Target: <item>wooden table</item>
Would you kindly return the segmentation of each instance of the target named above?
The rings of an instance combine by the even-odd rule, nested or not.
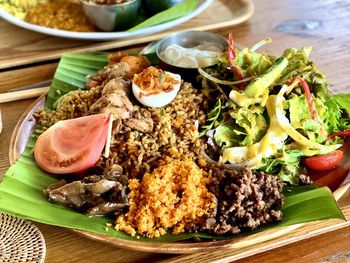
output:
[[[266,37],[272,37],[274,42],[263,48],[265,51],[280,54],[282,50],[288,47],[301,47],[307,45],[312,45],[314,50],[311,56],[318,64],[323,71],[327,73],[329,80],[335,85],[331,88],[337,92],[350,92],[350,51],[350,3],[346,1],[318,0],[307,1],[303,0],[268,1],[255,1],[256,9],[254,16],[246,23],[230,28],[225,28],[216,32],[226,35],[233,31],[234,39],[240,44],[249,46]],[[126,251],[115,247],[87,239],[65,229],[46,225],[36,224],[45,236],[47,247],[47,262],[188,262],[205,262],[206,260],[197,255],[165,255]],[[243,259],[237,262],[350,262],[350,227],[346,227],[339,230],[297,242]],[[52,78],[57,62],[53,62],[19,68],[0,71],[0,92],[5,92],[11,88]],[[0,139],[0,175],[2,176],[9,167],[8,158],[8,150],[11,134],[18,119],[24,111],[34,100],[30,99],[0,105],[2,113],[4,127]],[[213,251],[211,259],[220,258],[222,262],[230,259],[230,250]],[[131,47],[138,50],[142,47]],[[8,54],[9,60],[13,54]]]

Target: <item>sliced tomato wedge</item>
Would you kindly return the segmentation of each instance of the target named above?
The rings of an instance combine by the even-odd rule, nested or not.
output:
[[[93,166],[98,160],[103,150],[106,141],[110,115],[104,114],[98,114],[58,122],[52,126],[39,136],[34,147],[34,154],[37,164],[45,171],[50,173],[59,174],[80,173]]]
[[[344,180],[348,174],[349,170],[349,169],[344,166],[341,165],[329,171],[325,171],[321,172],[317,171],[309,171],[309,175],[316,185],[321,187],[326,186],[327,186],[333,191],[335,191]]]
[[[335,167],[339,164],[343,157],[343,151],[339,150],[323,155],[318,155],[306,158],[304,161],[305,166],[311,169],[318,171],[324,171],[329,170]]]

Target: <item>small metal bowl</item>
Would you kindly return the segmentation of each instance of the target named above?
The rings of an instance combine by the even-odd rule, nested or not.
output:
[[[119,4],[106,5],[102,5],[91,2],[84,0],[80,0],[83,9],[90,22],[95,26],[103,31],[113,31],[126,29],[131,27],[135,22],[139,14],[140,9],[141,5],[141,0],[131,0],[125,3]]]
[[[215,43],[221,45],[224,50],[228,48],[228,44],[226,39],[220,35],[215,33],[198,31],[184,31],[169,36],[163,39],[157,44],[156,51],[157,56],[159,60],[159,65],[162,69],[176,73],[180,74],[184,79],[189,80],[193,80],[198,74],[198,68],[190,68],[180,67],[176,65],[170,64],[162,55],[163,51],[171,44],[177,44],[185,48],[189,48],[197,46],[206,42],[210,42]]]

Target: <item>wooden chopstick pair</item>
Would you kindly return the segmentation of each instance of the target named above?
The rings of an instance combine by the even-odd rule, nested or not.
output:
[[[28,85],[11,89],[6,93],[0,93],[0,103],[4,103],[19,100],[31,98],[40,96],[48,91],[50,85],[52,81],[51,79],[47,80]]]
[[[0,103],[4,103],[14,101],[31,98],[38,97],[48,92],[49,88],[49,86],[45,87],[42,87],[38,88],[21,90],[10,92],[4,93],[0,93]]]

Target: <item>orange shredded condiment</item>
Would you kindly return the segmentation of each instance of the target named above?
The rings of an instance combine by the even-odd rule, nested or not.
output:
[[[146,173],[141,183],[135,179],[129,180],[130,194],[130,206],[127,214],[119,216],[117,219],[115,229],[124,231],[132,236],[138,235],[149,237],[158,237],[165,234],[168,229],[172,229],[173,234],[177,234],[185,231],[185,227],[190,224],[200,224],[216,207],[214,195],[208,191],[206,186],[209,182],[210,176],[196,165],[192,160],[187,159],[183,160],[174,160],[158,168],[151,173]]]
[[[175,84],[179,84],[181,82],[174,78],[174,77],[160,69],[151,66],[147,68],[142,72],[134,75],[133,82],[140,87],[141,91],[142,90],[146,92],[139,95],[146,96],[158,94],[161,92],[169,92],[173,90]]]

